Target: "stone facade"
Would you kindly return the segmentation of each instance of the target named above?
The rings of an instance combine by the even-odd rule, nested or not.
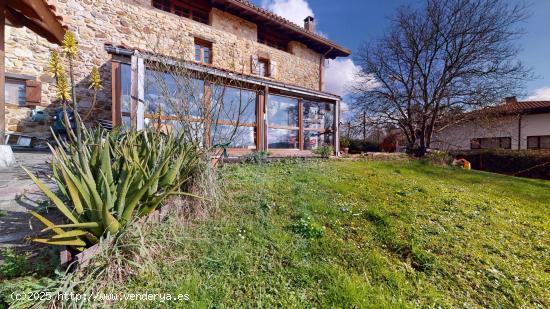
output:
[[[111,119],[111,56],[105,50],[105,44],[121,45],[168,56],[182,57],[190,60],[194,59],[194,41],[196,37],[212,42],[214,66],[250,75],[252,71],[252,57],[256,55],[266,56],[277,66],[275,76],[271,76],[273,80],[314,90],[319,90],[320,76],[320,65],[323,56],[304,45],[294,41],[289,44],[289,52],[282,51],[257,42],[257,26],[241,18],[213,8],[210,15],[210,25],[204,24],[153,8],[149,0],[49,0],[49,3],[56,6],[57,14],[63,16],[65,24],[76,34],[79,44],[79,56],[75,63],[75,81],[77,85],[77,99],[83,110],[90,107],[93,95],[88,88],[88,77],[92,67],[99,67],[105,88],[97,95],[99,104],[95,106],[94,117]],[[7,73],[31,75],[42,83],[41,104],[37,107],[45,110],[51,115],[55,109],[55,98],[53,80],[46,71],[51,50],[58,48],[26,29],[18,29],[7,27],[6,40],[6,69]],[[44,124],[32,123],[29,116],[32,107],[8,105],[7,110],[7,131],[14,131],[37,137],[45,137],[49,135],[48,126],[51,120]]]

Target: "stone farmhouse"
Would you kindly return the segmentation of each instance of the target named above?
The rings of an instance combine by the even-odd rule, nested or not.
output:
[[[484,149],[541,150],[550,150],[550,101],[519,101],[514,97],[509,97],[503,104],[472,113],[470,117],[460,123],[448,126],[442,130],[434,137],[433,148],[443,150],[480,150]]]
[[[225,90],[225,95],[252,98],[254,103],[246,113],[246,119],[236,122],[232,119],[221,119],[217,124],[221,130],[229,126],[237,126],[241,135],[230,144],[230,152],[238,154],[263,150],[282,155],[307,155],[311,150],[324,145],[332,145],[338,152],[340,97],[324,91],[324,69],[327,60],[351,55],[349,50],[315,33],[315,19],[308,16],[300,26],[244,0],[48,0],[50,6],[77,37],[79,46],[79,55],[74,68],[79,108],[91,113],[93,121],[115,126],[126,124],[140,128],[158,120],[166,124],[177,120],[168,108],[156,108],[155,99],[160,95],[144,84],[150,71],[155,69],[149,65],[156,55],[187,60],[190,70],[237,80],[238,89]],[[47,71],[51,50],[58,47],[26,29],[6,27],[6,130],[9,134],[33,137],[35,141],[48,138],[53,115],[60,105],[56,98],[53,79]],[[93,92],[88,88],[89,73],[94,66],[99,68],[104,87],[97,96],[97,104],[92,105]],[[214,86],[198,80],[200,98],[205,101]],[[33,117],[38,113],[46,114],[45,118]]]

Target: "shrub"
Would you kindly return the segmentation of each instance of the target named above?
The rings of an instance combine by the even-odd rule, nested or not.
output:
[[[431,151],[425,155],[422,159],[423,162],[428,162],[433,164],[442,165],[449,165],[451,164],[453,160],[453,156],[450,154],[446,152],[440,151]]]
[[[261,151],[257,152],[253,152],[244,156],[242,160],[246,163],[253,164],[261,164],[266,162],[269,154],[267,151]]]
[[[351,140],[350,146],[349,153],[356,154],[364,153],[369,152],[377,152],[379,151],[379,147],[378,143],[370,141],[355,140]]]
[[[463,158],[471,162],[473,169],[524,177],[543,179],[550,180],[550,152],[546,151],[520,150],[482,150],[480,151],[454,151],[450,153],[458,158]]]
[[[102,129],[90,131],[83,127],[82,134],[82,142],[74,144],[57,139],[57,147],[50,146],[53,155],[52,166],[53,178],[62,194],[61,199],[29,171],[23,167],[36,184],[60,211],[70,223],[57,225],[35,212],[30,212],[48,228],[44,230],[52,230],[56,235],[49,239],[32,239],[36,242],[48,244],[70,246],[80,251],[89,246],[97,243],[99,238],[108,232],[114,235],[126,224],[136,217],[143,217],[154,211],[170,195],[190,195],[180,191],[198,162],[197,151],[193,146],[182,143],[177,137],[150,130],[134,131],[120,134],[108,132]]]
[[[347,138],[342,138],[340,141],[340,147],[343,148],[349,148],[351,144],[351,140]]]
[[[390,134],[384,138],[380,146],[381,149],[385,152],[391,153],[396,152],[397,148],[397,136],[394,134]]]
[[[323,158],[330,158],[331,155],[333,155],[334,151],[332,146],[321,146],[314,150],[313,149],[313,153],[322,157]]]

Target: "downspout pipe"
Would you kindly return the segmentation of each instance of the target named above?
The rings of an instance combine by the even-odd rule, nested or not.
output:
[[[518,119],[518,150],[521,150],[522,134],[522,114],[519,114]]]

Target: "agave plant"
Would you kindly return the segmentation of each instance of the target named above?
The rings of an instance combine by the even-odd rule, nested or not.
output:
[[[67,224],[56,225],[37,213],[32,213],[35,217],[47,226],[45,230],[52,230],[56,235],[48,239],[32,239],[37,242],[55,245],[65,245],[81,250],[98,242],[99,238],[107,233],[117,234],[123,226],[136,217],[143,217],[154,211],[169,195],[192,195],[181,190],[198,162],[196,148],[181,142],[177,136],[163,134],[153,130],[132,131],[120,134],[106,131],[102,129],[88,130],[83,126],[83,140],[81,146],[56,138],[57,147],[50,146],[53,156],[52,164],[53,178],[59,189],[61,198],[53,192],[29,171],[25,170],[36,184],[68,220]]]

